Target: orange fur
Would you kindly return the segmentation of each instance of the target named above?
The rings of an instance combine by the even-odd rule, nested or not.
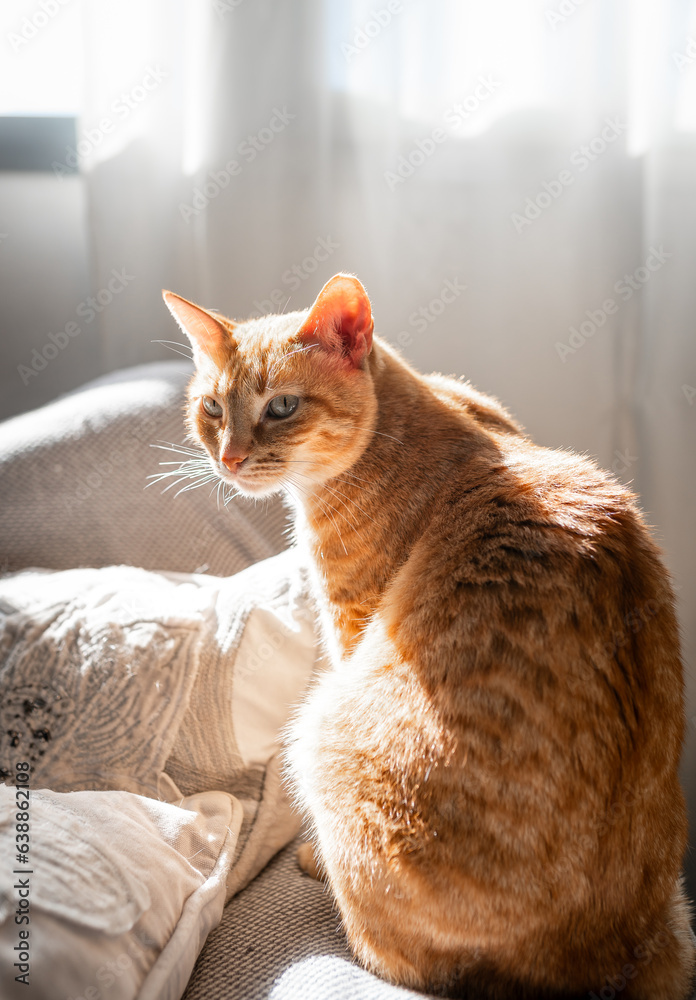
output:
[[[311,311],[236,323],[214,316],[171,297],[167,303],[194,343],[198,369],[189,389],[189,427],[224,480],[248,496],[284,489],[293,500],[297,541],[308,553],[329,662],[297,716],[288,745],[289,767],[297,798],[314,822],[318,861],[334,893],[353,949],[367,967],[396,984],[492,999],[584,997],[612,990],[626,1000],[685,1000],[694,970],[694,943],[679,878],[686,837],[685,808],[677,774],[684,730],[682,669],[671,584],[631,494],[589,460],[534,445],[498,402],[457,381],[416,373],[386,342],[373,337],[370,304],[358,280],[342,274],[327,284]],[[279,393],[300,399],[290,418],[271,421],[266,406]],[[231,474],[219,460],[226,448],[248,456]],[[223,413],[212,419],[200,405],[204,395],[218,401]]]

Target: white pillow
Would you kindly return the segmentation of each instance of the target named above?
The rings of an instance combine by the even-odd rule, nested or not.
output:
[[[82,997],[86,1000],[174,1000],[181,996],[209,930],[219,922],[226,896],[226,879],[242,818],[241,804],[223,792],[207,792],[173,805],[123,791],[32,792],[29,807],[31,838],[28,863],[18,863],[15,840],[15,789],[0,785],[0,854],[5,862],[0,869],[0,995],[5,999],[25,997],[59,1000]],[[20,890],[29,905],[20,904]]]
[[[125,566],[55,572],[30,570],[0,578],[0,779],[13,781],[18,760],[31,764],[32,837],[38,836],[44,871],[54,872],[49,882],[38,872],[32,876],[38,915],[32,938],[64,940],[65,951],[35,949],[32,969],[37,982],[56,961],[67,977],[80,974],[71,962],[93,970],[112,957],[117,937],[147,927],[153,942],[118,981],[124,994],[101,991],[105,999],[159,996],[147,992],[150,975],[168,984],[162,996],[180,996],[196,955],[230,895],[245,885],[299,830],[299,817],[292,811],[281,782],[279,733],[310,681],[315,663],[314,617],[297,553],[292,549],[228,579],[168,573],[160,574]],[[101,876],[91,875],[97,857],[108,857],[134,912],[142,907],[131,928],[90,924],[102,898]],[[175,855],[194,856],[179,848],[181,838],[208,837],[217,845],[220,824],[230,831],[226,848],[218,847],[209,871],[190,869]],[[86,971],[81,983],[45,996],[99,1000],[80,991],[95,985]],[[12,825],[6,789],[0,786],[2,837]],[[0,965],[7,962],[6,935],[14,929],[5,903]],[[126,826],[140,858],[132,872],[128,866]],[[208,900],[203,908],[185,902],[197,895]],[[215,889],[205,889],[214,869]],[[80,852],[90,852],[81,869]]]

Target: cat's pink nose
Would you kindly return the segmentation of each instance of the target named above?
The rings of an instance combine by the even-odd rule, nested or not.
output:
[[[239,467],[245,460],[248,456],[248,453],[243,453],[229,450],[231,451],[224,451],[221,456],[221,462],[230,472],[235,473],[237,472]]]

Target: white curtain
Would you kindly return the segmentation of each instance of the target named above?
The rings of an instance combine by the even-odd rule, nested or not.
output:
[[[463,374],[505,402],[539,442],[587,451],[637,489],[678,587],[686,657],[690,728],[683,769],[696,815],[696,538],[696,353],[693,334],[696,311],[696,4],[688,0],[233,0],[85,0],[86,130],[111,117],[115,127],[85,156],[96,289],[106,287],[112,268],[126,268],[133,281],[99,316],[105,364],[113,368],[164,354],[152,339],[177,339],[159,296],[162,285],[240,318],[257,312],[308,306],[325,280],[340,269],[358,273],[373,300],[377,331],[399,345],[420,368]],[[109,110],[122,92],[131,98],[129,114]]]

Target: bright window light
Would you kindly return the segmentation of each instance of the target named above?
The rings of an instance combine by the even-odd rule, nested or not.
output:
[[[44,0],[43,5],[36,0],[3,0],[0,9],[0,115],[78,116],[83,108],[83,54],[81,5],[80,0]]]

